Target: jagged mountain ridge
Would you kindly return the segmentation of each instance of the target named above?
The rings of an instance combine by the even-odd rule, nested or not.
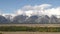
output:
[[[14,17],[10,15],[6,16],[4,16],[0,15],[0,23],[23,23],[27,24],[25,23],[30,24],[37,24],[35,23],[42,24],[49,24],[53,23],[51,24],[55,23],[58,24],[56,23],[60,23],[60,19],[58,18],[54,15],[53,14],[50,18],[48,15],[40,15],[42,16],[34,15],[30,16],[30,17],[26,15],[20,15],[14,16]],[[12,17],[13,17],[13,18],[12,19]]]

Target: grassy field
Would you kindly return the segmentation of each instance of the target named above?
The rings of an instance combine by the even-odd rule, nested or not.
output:
[[[14,32],[21,31],[32,32],[60,32],[60,27],[33,27],[21,26],[0,26],[0,31],[1,31],[5,32],[3,31],[9,32]]]
[[[0,24],[0,34],[60,34],[60,24]]]
[[[60,32],[60,24],[0,24],[0,31],[8,31],[6,32],[10,31],[8,32],[14,31],[12,32],[19,31],[23,31],[36,32]]]

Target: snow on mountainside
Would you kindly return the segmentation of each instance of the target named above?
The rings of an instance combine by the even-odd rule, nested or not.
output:
[[[43,15],[37,16],[39,15],[33,15],[29,17],[30,16],[24,15],[14,15],[14,16],[10,14],[6,15],[8,14],[4,15],[0,15],[0,23],[31,23],[29,24],[38,23],[43,24],[56,23],[60,23],[60,19],[55,16],[57,15],[53,15],[50,17],[47,15]]]

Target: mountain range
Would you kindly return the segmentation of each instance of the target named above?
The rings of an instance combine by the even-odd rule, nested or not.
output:
[[[17,15],[13,17],[12,15],[4,15],[6,16],[0,15],[0,24],[8,24],[6,23],[11,24],[11,23],[14,24],[20,24],[18,23],[23,24],[59,24],[60,22],[60,18],[56,17],[56,15],[52,15],[50,18],[48,15],[43,15],[37,16],[39,15],[33,15],[29,17],[30,16],[24,15]]]

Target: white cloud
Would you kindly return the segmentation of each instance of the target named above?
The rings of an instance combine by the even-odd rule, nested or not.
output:
[[[14,15],[14,13],[12,14],[2,13],[4,12],[0,10],[0,15],[4,15],[2,16],[7,15],[12,15],[13,17],[17,15],[23,15],[21,14],[29,16],[34,15],[40,15],[38,16],[43,15],[49,15],[47,16],[56,15],[60,15],[60,7],[58,7],[52,8],[54,7],[50,8],[49,7],[53,6],[49,4],[42,4],[40,5],[34,5],[36,6],[27,5],[23,7],[22,8],[17,10],[15,13]],[[46,8],[47,8],[47,9],[46,10]]]
[[[60,7],[56,7],[58,8],[53,8],[45,10],[46,14],[50,16],[53,15],[60,15]]]
[[[21,15],[22,14],[30,16],[33,15],[43,15],[41,14],[50,16],[53,15],[60,15],[60,7],[52,8],[48,8],[53,5],[47,4],[42,4],[40,5],[34,5],[36,6],[27,5],[23,7],[16,12],[19,16],[19,13]],[[47,9],[46,10],[46,8],[47,8]]]
[[[34,9],[37,10],[42,10],[51,6],[50,4],[40,4],[42,5],[38,5],[34,6]]]
[[[22,10],[26,11],[31,10],[33,10],[33,6],[29,5],[25,5],[27,6],[22,7]]]
[[[43,4],[39,5],[34,5],[36,6],[27,5],[22,8],[22,10],[39,10],[44,9],[51,6],[50,4]]]
[[[23,8],[17,11],[17,14],[21,14],[20,15],[25,13],[25,14],[29,16],[33,15],[37,15],[38,13],[41,14],[42,14],[43,10],[48,7],[52,5],[49,4],[44,4],[40,5],[36,5],[34,6],[28,5],[24,6]]]
[[[23,14],[23,10],[19,9],[21,10],[19,10],[15,13],[19,15],[20,13],[20,15]]]
[[[26,15],[30,16],[34,13],[32,12],[34,11],[30,10],[25,12],[26,14]]]

